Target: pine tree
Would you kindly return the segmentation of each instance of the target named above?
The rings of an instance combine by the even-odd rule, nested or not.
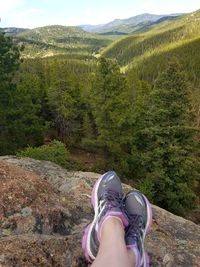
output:
[[[46,107],[44,103],[45,99],[45,92],[41,86],[41,82],[38,76],[33,73],[20,73],[20,83],[17,85],[14,107],[16,119],[13,121],[12,126],[14,132],[16,144],[16,148],[22,148],[28,146],[37,146],[43,144],[44,136],[49,126],[49,121],[46,120],[46,114]]]
[[[120,172],[127,173],[129,168],[126,148],[130,138],[130,128],[131,118],[130,120],[131,112],[131,107],[128,100],[126,82],[124,75],[120,72],[120,68],[116,62],[103,58],[101,58],[99,62],[99,66],[94,80],[91,94],[92,102],[92,110],[98,132],[97,141],[103,152],[105,160],[105,168],[116,168]]]
[[[15,90],[16,88],[12,81],[13,80],[13,76],[19,65],[19,52],[17,48],[12,43],[11,39],[7,38],[4,34],[0,33],[0,154],[8,153],[12,151],[12,145],[15,140],[15,137],[12,132],[12,122],[14,117],[14,113],[13,104],[15,100],[14,97]]]
[[[69,145],[73,145],[80,141],[80,137],[82,117],[82,102],[79,85],[72,77],[66,77],[65,80],[59,80],[54,82],[48,90],[48,96],[49,104],[52,109],[52,113],[53,113],[57,131],[59,137],[63,142],[67,142]]]
[[[195,206],[196,197],[193,190],[198,177],[197,173],[198,165],[194,156],[196,149],[195,137],[198,131],[192,127],[193,116],[189,98],[188,85],[186,81],[185,75],[181,72],[178,63],[171,63],[166,71],[160,75],[150,96],[149,106],[143,116],[145,118],[142,127],[137,134],[138,139],[137,148],[137,155],[140,162],[140,174],[138,174],[141,179],[140,189],[148,195],[154,203],[168,210],[181,214]]]
[[[34,93],[32,89],[36,88],[35,79],[32,83],[23,77],[19,82],[16,74],[19,68],[20,62],[20,53],[18,48],[13,43],[11,39],[6,37],[2,34],[0,34],[0,108],[0,154],[2,155],[16,152],[17,150],[29,145],[34,145],[41,144],[43,140],[44,122],[40,120],[39,116],[40,108],[32,97]],[[16,85],[18,82],[18,88]]]

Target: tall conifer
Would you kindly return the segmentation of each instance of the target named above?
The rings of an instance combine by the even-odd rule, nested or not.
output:
[[[125,174],[128,170],[128,163],[127,158],[126,147],[130,139],[130,125],[131,107],[128,100],[127,94],[126,81],[124,75],[120,71],[118,64],[114,61],[103,58],[101,58],[99,62],[99,66],[93,83],[92,94],[92,108],[93,114],[96,124],[98,134],[97,141],[101,148],[104,154],[105,160],[105,167],[114,168],[117,166],[118,171],[122,170]]]
[[[184,73],[181,72],[178,63],[171,63],[166,71],[160,75],[156,82],[155,86],[150,95],[150,100],[149,107],[145,113],[145,124],[142,129],[138,132],[140,141],[137,148],[140,161],[142,178],[141,188],[151,199],[154,203],[174,212],[181,214],[195,205],[195,195],[193,191],[195,183],[198,177],[197,173],[198,165],[194,156],[196,149],[195,139],[197,132],[192,124],[193,118],[189,96],[189,87],[186,81]]]

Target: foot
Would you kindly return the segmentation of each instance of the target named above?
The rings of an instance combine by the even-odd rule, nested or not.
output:
[[[85,256],[88,261],[91,262],[95,259],[98,251],[102,224],[109,218],[114,216],[121,220],[125,228],[128,224],[128,219],[123,209],[123,196],[121,183],[119,178],[114,171],[109,171],[100,177],[95,184],[92,191],[92,203],[95,213],[94,218],[91,224],[89,224],[85,230],[84,235],[82,241],[82,247],[85,253]]]
[[[144,240],[147,233],[149,232],[152,220],[152,215],[151,206],[149,202],[145,196],[141,192],[136,190],[131,190],[126,196],[124,200],[125,209],[129,219],[129,224],[125,230],[125,238],[127,247],[132,250],[135,255],[136,263],[136,267],[149,267],[149,258],[144,248]]]

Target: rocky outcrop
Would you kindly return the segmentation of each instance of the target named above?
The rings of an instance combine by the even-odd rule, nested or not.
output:
[[[84,259],[81,248],[81,238],[84,227],[89,223],[92,218],[93,214],[90,203],[91,188],[99,175],[94,173],[82,172],[69,172],[52,163],[30,159],[19,159],[15,157],[0,157],[0,266],[4,266],[8,267],[15,266],[25,267],[34,266],[64,266],[68,267],[83,266],[88,266]],[[149,253],[151,260],[151,266],[181,267],[200,266],[200,226],[157,207],[153,205],[153,221],[152,230],[146,241],[146,247]],[[130,190],[129,186],[124,185],[124,192]]]

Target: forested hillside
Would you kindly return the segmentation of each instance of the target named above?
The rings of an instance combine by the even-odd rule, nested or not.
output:
[[[71,27],[56,25],[52,25],[22,32],[14,36],[17,43],[24,44],[25,48],[22,55],[24,57],[46,57],[61,54],[67,54],[71,57],[83,56],[87,56],[98,53],[101,48],[107,46],[111,41],[111,40],[102,36],[98,35],[94,33],[89,33],[80,29],[76,27]]]
[[[109,46],[103,51],[103,55],[110,58],[116,58],[121,66],[125,70],[129,70],[134,67],[137,69],[141,78],[152,82],[158,74],[158,72],[166,67],[167,59],[173,57],[177,57],[184,69],[186,69],[195,84],[198,80],[197,74],[199,62],[198,54],[200,26],[200,10],[191,14],[175,19],[172,21],[166,21],[159,24],[156,27],[144,34],[130,36],[114,43]]]
[[[200,45],[199,37],[200,29],[200,11],[170,21],[161,21],[152,29],[146,33],[134,35],[115,41],[96,34],[86,32],[75,27],[55,26],[42,27],[19,33],[11,39],[0,33],[0,58],[1,62],[0,81],[1,90],[0,107],[0,141],[0,155],[13,154],[53,161],[68,169],[79,169],[103,172],[109,169],[114,169],[120,174],[122,178],[140,189],[149,197],[152,202],[178,214],[185,214],[190,210],[198,205],[199,183],[199,123],[198,108],[200,97],[199,87]],[[23,51],[19,51],[19,47],[24,47]],[[92,162],[89,168],[88,159]]]

